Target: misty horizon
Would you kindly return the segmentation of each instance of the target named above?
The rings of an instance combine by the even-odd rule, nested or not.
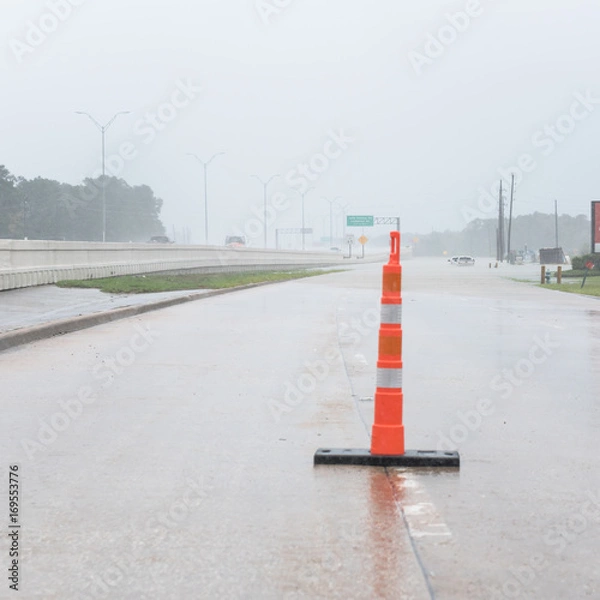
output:
[[[204,243],[204,169],[189,153],[204,161],[221,152],[208,167],[209,242],[223,244],[224,236],[246,231],[263,213],[263,181],[277,174],[268,187],[269,210],[277,215],[268,232],[269,247],[275,246],[275,227],[300,227],[301,195],[305,191],[306,226],[314,228],[314,239],[329,235],[330,201],[337,198],[334,215],[340,229],[343,214],[400,216],[403,231],[462,230],[472,219],[496,216],[498,182],[516,174],[515,215],[553,211],[555,198],[561,214],[589,216],[590,200],[597,198],[593,145],[600,129],[599,98],[594,68],[600,44],[592,28],[600,8],[585,2],[494,3],[487,0],[404,6],[386,0],[375,7],[365,2],[263,2],[144,3],[134,0],[125,6],[109,0],[100,5],[80,0],[49,0],[45,2],[7,3],[0,29],[4,77],[1,163],[15,175],[53,179],[74,185],[101,173],[101,134],[83,111],[103,125],[123,110],[106,131],[107,174],[122,178],[130,185],[148,185],[164,201],[161,216],[167,232],[188,230],[191,243]]]

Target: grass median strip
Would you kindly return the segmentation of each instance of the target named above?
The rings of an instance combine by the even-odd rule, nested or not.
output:
[[[581,280],[576,280],[571,283],[563,284],[549,284],[539,285],[544,288],[573,293],[585,295],[598,296],[600,297],[600,278],[596,277],[592,278],[588,278],[583,288],[581,288]]]
[[[208,289],[220,289],[231,288],[255,283],[274,282],[279,282],[321,275],[331,273],[340,272],[340,269],[327,270],[264,271],[250,272],[199,274],[183,274],[171,275],[167,274],[124,276],[83,280],[65,280],[55,284],[60,287],[85,288],[95,288],[107,293],[149,293],[185,290]]]

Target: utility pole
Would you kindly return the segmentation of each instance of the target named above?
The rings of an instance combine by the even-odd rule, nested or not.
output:
[[[495,231],[496,233],[496,261],[500,261],[500,238],[498,226],[497,226]]]
[[[555,247],[557,248],[559,247],[558,226],[558,214],[557,201],[555,198]]]
[[[504,202],[503,195],[502,180],[500,180],[499,197],[499,211],[498,234],[498,255],[497,260],[502,262],[504,259],[504,252],[505,248],[504,243]]]
[[[512,221],[513,207],[514,197],[515,181],[515,177],[513,173],[511,176],[511,186],[510,203],[509,214],[508,231],[507,250],[507,254],[510,262],[511,244],[511,233]]]

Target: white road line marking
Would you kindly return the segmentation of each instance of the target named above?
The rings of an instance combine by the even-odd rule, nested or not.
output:
[[[392,474],[391,481],[396,491],[397,503],[399,508],[404,514],[408,527],[410,535],[415,538],[423,538],[423,537],[448,539],[452,537],[452,533],[426,492],[417,477],[409,472],[399,470]]]
[[[363,354],[355,354],[355,360],[360,363],[367,366],[368,362]]]

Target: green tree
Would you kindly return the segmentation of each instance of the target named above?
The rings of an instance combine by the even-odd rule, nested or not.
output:
[[[496,241],[497,219],[474,219],[460,232],[433,232],[425,235],[409,233],[403,237],[408,240],[418,237],[419,241],[414,247],[415,256],[441,256],[445,250],[449,255],[468,254],[481,257],[494,257],[496,253]],[[511,250],[529,249],[537,253],[540,248],[555,247],[555,215],[536,212],[532,214],[518,216],[513,218],[511,230]],[[560,215],[558,221],[559,244],[567,255],[572,256],[590,251],[590,220],[584,215]]]
[[[0,166],[0,238],[16,238],[95,241],[101,240],[103,228],[102,214],[102,178],[86,179],[79,185],[71,185],[40,177],[30,180],[15,177],[4,166]],[[107,241],[144,241],[154,235],[164,235],[165,231],[159,216],[163,203],[148,185],[129,186],[124,180],[106,176],[106,225]]]
[[[0,238],[10,238],[14,239],[22,237],[22,202],[20,204],[16,189],[18,181],[16,177],[10,173],[4,165],[0,165]]]

